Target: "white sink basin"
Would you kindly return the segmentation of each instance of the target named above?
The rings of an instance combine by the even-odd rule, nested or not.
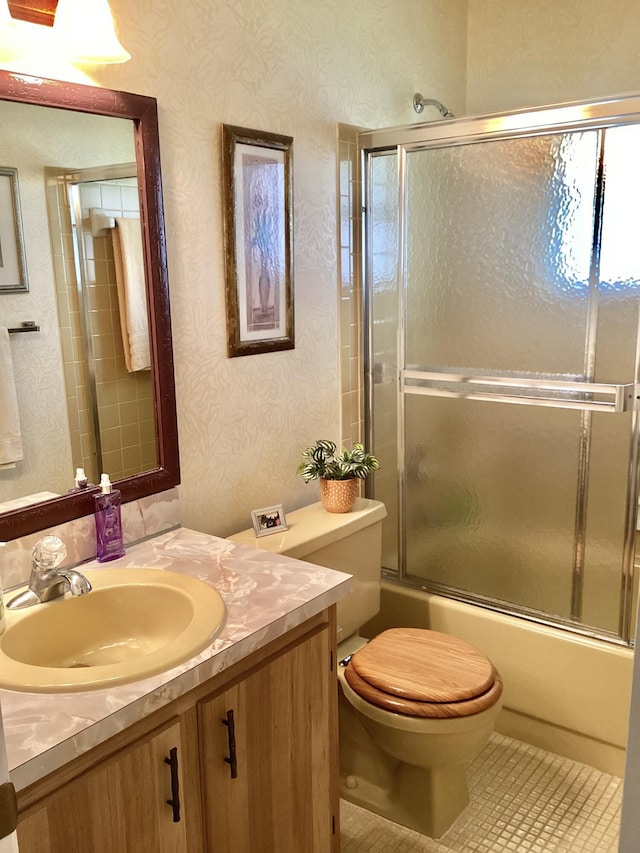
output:
[[[202,581],[174,572],[145,568],[88,570],[84,573],[94,587],[90,593],[77,597],[68,594],[63,598],[21,610],[5,610],[6,630],[0,637],[0,687],[25,692],[70,692],[99,689],[138,680],[166,671],[196,655],[210,644],[223,627],[226,616],[224,601],[216,590]]]

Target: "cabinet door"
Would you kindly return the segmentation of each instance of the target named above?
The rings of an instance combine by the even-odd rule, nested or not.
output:
[[[175,798],[177,770],[178,784],[183,780],[183,769],[180,765],[182,750],[180,722],[176,721],[82,775],[46,799],[38,810],[19,821],[18,834],[20,853],[187,853],[185,820],[182,809],[179,821],[174,822],[174,809],[166,802]],[[170,758],[172,749],[177,763],[172,786],[171,766],[164,761]]]
[[[268,662],[225,692],[199,703],[198,712],[207,851],[219,853],[326,853],[334,848],[336,827],[333,780],[335,676],[331,671],[329,632],[325,629]]]

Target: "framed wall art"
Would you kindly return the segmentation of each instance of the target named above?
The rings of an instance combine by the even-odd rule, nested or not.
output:
[[[292,138],[280,135],[223,124],[223,178],[226,278],[227,347],[228,357],[233,357],[294,348],[294,328],[292,240]]]
[[[17,169],[10,167],[0,167],[0,293],[16,293],[29,291],[28,282],[18,186],[18,178]]]

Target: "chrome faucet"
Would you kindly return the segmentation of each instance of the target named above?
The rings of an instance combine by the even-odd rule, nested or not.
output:
[[[46,602],[62,596],[69,591],[75,596],[83,595],[91,591],[91,584],[85,576],[72,569],[59,568],[66,557],[66,546],[57,536],[46,536],[34,546],[32,553],[31,570],[28,589],[17,595],[8,602],[7,609],[19,609]]]

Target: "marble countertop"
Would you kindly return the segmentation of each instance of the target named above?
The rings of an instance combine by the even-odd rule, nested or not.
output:
[[[35,694],[0,690],[0,699],[11,778],[17,790],[22,789],[239,661],[336,602],[349,592],[350,575],[183,528],[127,548],[126,557],[101,565],[96,562],[86,563],[83,568],[153,567],[181,572],[203,580],[214,586],[224,599],[227,610],[226,624],[211,646],[187,662],[163,674],[130,684],[97,691],[61,694]]]

